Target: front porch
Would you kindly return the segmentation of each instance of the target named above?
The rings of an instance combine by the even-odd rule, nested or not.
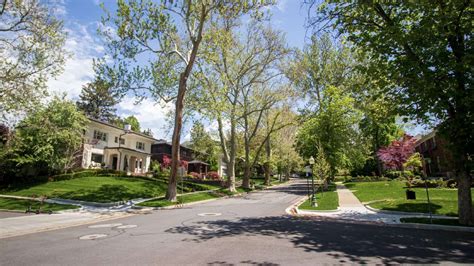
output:
[[[144,174],[148,172],[150,161],[150,154],[140,152],[126,148],[104,148],[104,163],[108,169],[113,169],[119,171],[124,171],[131,174]]]

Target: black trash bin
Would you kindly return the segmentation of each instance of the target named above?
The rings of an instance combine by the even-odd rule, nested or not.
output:
[[[416,200],[416,192],[411,190],[406,190],[406,199],[409,200]]]

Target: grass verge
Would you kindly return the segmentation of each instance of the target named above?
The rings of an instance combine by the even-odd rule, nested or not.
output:
[[[4,194],[31,197],[45,196],[49,198],[60,198],[104,203],[141,198],[147,198],[163,196],[167,189],[167,182],[160,180],[147,180],[139,178],[129,177],[90,176],[72,179],[18,187],[1,190],[0,194]],[[189,182],[183,182],[183,192],[213,189],[218,187],[206,184],[200,184]],[[177,190],[181,191],[181,182]]]
[[[461,225],[457,219],[445,219],[433,218],[432,220],[433,224],[441,225],[456,226],[465,226],[467,225]],[[401,223],[413,223],[430,224],[430,220],[429,218],[419,217],[408,217],[404,218],[400,218]],[[474,227],[474,226],[467,226],[469,227]]]
[[[23,211],[25,211],[31,203],[31,206],[32,210],[37,210],[40,205],[40,203],[41,202],[28,200],[18,199],[0,198],[0,209],[6,210]],[[72,205],[44,203],[41,208],[41,210],[46,211],[58,211],[70,209],[75,209],[80,207],[73,205]]]
[[[298,208],[304,210],[336,210],[339,205],[338,204],[338,196],[336,191],[336,187],[335,185],[331,185],[327,188],[329,189],[323,193],[320,192],[315,194],[316,195],[316,199],[318,206],[316,207],[312,207],[309,199],[299,206]]]
[[[416,192],[416,200],[406,200],[405,188],[405,182],[397,181],[381,181],[379,182],[359,182],[345,183],[345,186],[352,190],[357,198],[362,202],[366,202],[377,201],[370,204],[371,207],[378,209],[392,211],[394,211],[428,213],[428,207],[431,208],[432,213],[440,215],[454,216],[458,216],[457,195],[457,189],[434,188],[430,188],[429,192],[431,204],[428,206],[426,192],[424,188],[416,188],[412,189]]]

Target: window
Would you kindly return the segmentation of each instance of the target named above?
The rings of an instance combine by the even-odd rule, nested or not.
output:
[[[120,144],[124,145],[125,143],[125,139],[124,138],[120,138]],[[114,142],[117,143],[118,143],[118,137],[115,137],[115,138]]]
[[[94,130],[94,139],[98,140],[107,141],[107,134],[98,130]]]
[[[145,144],[142,142],[136,142],[136,149],[141,150],[145,150]]]
[[[98,163],[102,163],[103,161],[103,155],[99,154],[92,153],[91,157],[91,161]]]
[[[436,140],[434,135],[432,139],[433,141],[433,148],[436,148]]]

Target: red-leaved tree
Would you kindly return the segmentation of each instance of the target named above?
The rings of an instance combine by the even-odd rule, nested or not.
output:
[[[415,151],[415,147],[416,139],[409,135],[405,134],[401,140],[397,140],[393,141],[389,146],[380,148],[377,154],[378,158],[382,161],[385,167],[389,169],[399,170],[403,170],[403,165],[408,159]]]

